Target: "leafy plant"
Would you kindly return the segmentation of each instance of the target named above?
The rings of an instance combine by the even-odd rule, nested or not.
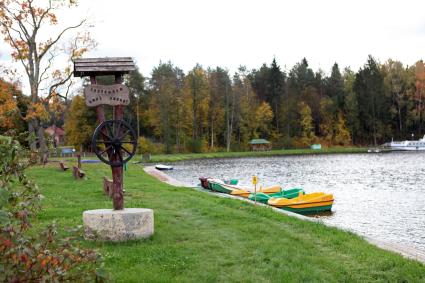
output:
[[[42,231],[32,231],[31,226],[31,221],[41,209],[40,201],[42,197],[36,184],[26,176],[25,169],[30,165],[27,151],[22,148],[18,141],[10,137],[0,135],[0,282],[47,282],[72,281],[76,282],[93,281],[104,281],[105,277],[102,270],[96,268],[100,260],[99,255],[93,250],[81,248],[76,242],[78,235],[77,231],[73,231],[72,236],[62,238],[58,236],[56,224],[51,224]]]

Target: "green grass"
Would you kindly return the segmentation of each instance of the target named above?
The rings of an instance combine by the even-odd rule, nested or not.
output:
[[[425,266],[418,262],[406,259],[396,254],[379,249],[353,234],[319,224],[300,220],[279,214],[266,207],[260,207],[234,199],[224,199],[187,188],[177,188],[159,182],[143,172],[140,165],[131,165],[125,176],[125,207],[143,207],[155,209],[155,234],[151,239],[118,243],[84,242],[84,245],[97,249],[105,258],[106,267],[116,282],[421,282],[425,282]],[[110,175],[110,170],[106,165],[84,164],[83,168],[88,174],[88,180],[74,182],[71,172],[60,172],[56,163],[50,166],[32,168],[28,174],[36,179],[44,196],[42,212],[35,223],[36,227],[56,220],[63,228],[82,224],[82,214],[85,209],[111,208],[111,202],[102,192],[102,175]]]
[[[320,150],[302,149],[288,149],[265,151],[257,151],[235,152],[224,152],[202,153],[173,154],[164,154],[152,155],[151,162],[172,162],[188,160],[196,159],[219,158],[251,157],[279,156],[290,155],[329,154],[354,153],[363,153],[367,152],[367,148],[351,147],[336,147],[334,148],[325,148]]]

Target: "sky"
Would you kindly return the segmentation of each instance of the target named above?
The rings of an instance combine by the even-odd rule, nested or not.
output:
[[[192,0],[153,0],[149,1],[123,0],[80,0],[79,7],[60,14],[59,20],[72,23],[85,16],[89,17],[92,24],[91,33],[98,44],[97,48],[89,53],[85,57],[130,56],[134,58],[144,76],[149,77],[153,68],[161,62],[171,61],[175,65],[187,72],[198,63],[205,67],[213,67],[220,66],[228,69],[233,74],[241,64],[249,69],[258,68],[264,63],[270,64],[274,56],[283,70],[288,71],[305,56],[313,70],[321,69],[328,74],[336,61],[342,69],[349,66],[356,72],[367,61],[367,56],[371,54],[382,63],[389,58],[401,61],[406,65],[411,65],[424,57],[425,45],[425,1],[407,0],[403,1],[325,0],[308,0],[286,1],[263,0],[259,1],[243,0],[216,0],[212,1]],[[0,50],[4,61],[8,56]]]

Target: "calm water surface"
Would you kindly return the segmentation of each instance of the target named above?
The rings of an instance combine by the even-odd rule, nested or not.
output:
[[[332,215],[320,216],[323,221],[349,229],[358,233],[385,241],[393,242],[415,247],[425,252],[425,153],[409,153],[364,154],[305,156],[251,158],[219,159],[186,161],[173,164],[174,170],[166,173],[177,179],[192,185],[198,185],[198,176],[210,176],[225,179],[235,178],[240,180],[240,184],[250,185],[251,176],[257,173],[261,185],[265,186],[279,184],[285,188],[302,187],[307,193],[321,191],[334,194],[335,199]]]

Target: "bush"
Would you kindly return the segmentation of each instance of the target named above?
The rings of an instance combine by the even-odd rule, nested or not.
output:
[[[160,154],[165,152],[165,147],[163,144],[159,143],[154,143],[148,139],[144,137],[140,137],[138,140],[138,153],[141,154],[147,153],[154,154]]]
[[[57,238],[57,229],[55,224],[49,225],[44,231],[31,231],[30,220],[35,217],[41,208],[40,203],[41,196],[37,187],[25,174],[25,169],[30,165],[27,161],[28,154],[17,141],[10,137],[0,136],[0,282],[47,282],[72,281],[76,282],[89,281],[103,281],[102,270],[96,268],[100,258],[93,250],[80,248],[75,242],[77,235],[64,238]]]
[[[189,148],[190,152],[197,153],[202,153],[204,151],[203,140],[199,139],[194,139],[189,142]]]

